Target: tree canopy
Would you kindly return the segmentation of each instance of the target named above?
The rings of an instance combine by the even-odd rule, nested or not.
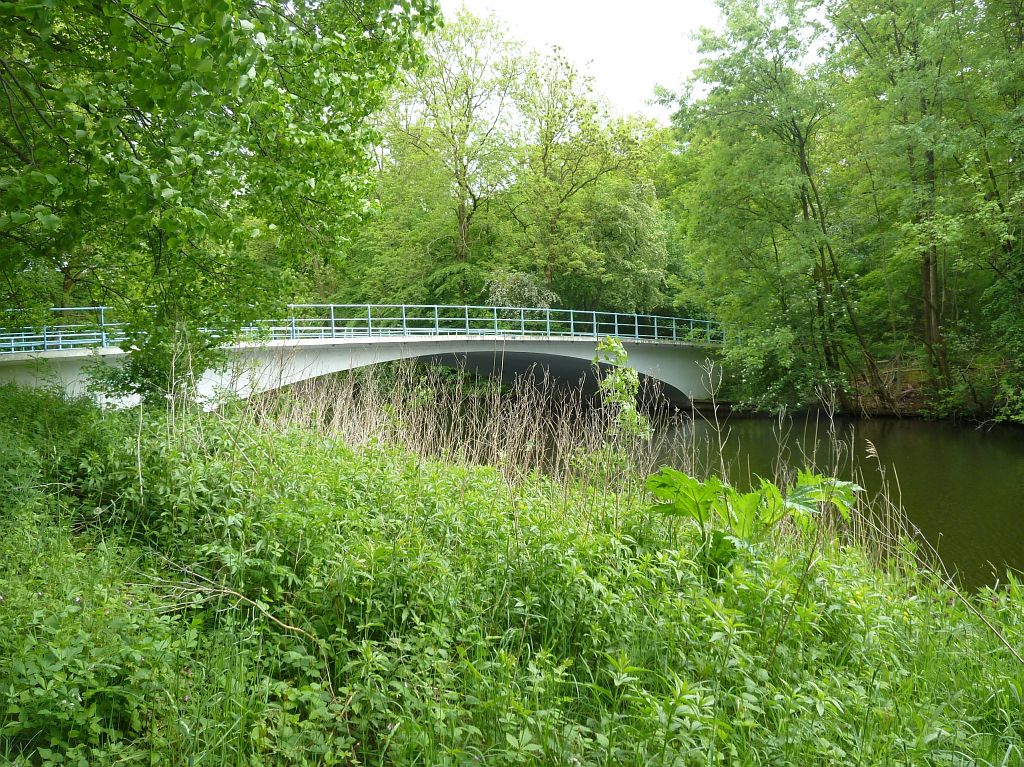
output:
[[[439,25],[433,0],[273,2],[18,0],[0,6],[0,288],[9,307],[113,303],[129,316],[139,347],[164,349],[197,325],[230,327],[276,301],[524,303],[599,310],[676,312],[720,320],[730,328],[723,363],[731,375],[729,398],[766,408],[836,397],[846,410],[985,414],[1024,422],[1024,177],[1024,5],[1021,0],[829,0],[719,0],[725,27],[700,35],[700,65],[682,93],[661,95],[675,110],[671,131],[639,117],[617,115],[595,90],[593,81],[560,51],[528,52],[495,20],[461,13]]]
[[[368,301],[475,302],[487,299],[488,287],[517,273],[519,286],[529,279],[557,303],[580,308],[648,310],[664,303],[665,233],[652,180],[663,136],[649,121],[616,117],[594,92],[592,82],[556,50],[546,55],[522,52],[496,21],[463,14],[450,21],[427,43],[428,66],[411,72],[381,120],[384,139],[378,161],[377,214],[352,244],[343,289],[323,296]]]
[[[724,32],[703,35],[702,60],[691,94],[680,97],[675,121],[679,151],[665,158],[663,186],[680,243],[685,296],[735,329],[726,358],[738,374],[740,396],[760,402],[807,402],[826,389],[837,391],[848,407],[896,409],[926,405],[936,414],[970,410],[1022,417],[1021,337],[1024,330],[1021,157],[1024,119],[1024,6],[1017,0],[988,0],[984,3],[835,0],[824,7],[799,0],[723,0]]]
[[[400,72],[420,61],[419,34],[430,29],[435,10],[432,0],[345,2],[294,1],[152,0],[43,2],[20,0],[0,5],[0,270],[7,301],[13,305],[119,302],[151,340],[173,323],[217,325],[238,317],[260,301],[286,298],[290,274],[312,260],[332,258],[367,208],[369,148],[376,138],[369,116],[381,107]]]

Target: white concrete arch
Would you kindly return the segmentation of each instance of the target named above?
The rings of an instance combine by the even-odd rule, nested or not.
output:
[[[317,377],[376,364],[407,359],[491,358],[495,370],[507,355],[544,361],[570,360],[587,365],[596,355],[596,338],[589,336],[575,338],[504,335],[407,335],[289,339],[235,344],[227,347],[228,361],[224,367],[204,371],[198,383],[199,397],[210,402],[227,393],[244,398]],[[706,361],[715,357],[715,349],[709,345],[678,342],[623,339],[630,367],[691,401],[707,400]],[[86,366],[91,363],[119,364],[126,354],[116,346],[97,349],[76,349],[8,354],[0,357],[0,381],[10,381],[29,386],[57,386],[73,394],[85,393],[87,381]]]

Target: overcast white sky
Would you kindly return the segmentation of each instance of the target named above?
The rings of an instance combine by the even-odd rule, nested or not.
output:
[[[696,67],[696,45],[691,39],[692,33],[703,26],[718,27],[719,16],[713,0],[530,0],[441,0],[440,4],[446,16],[453,16],[462,7],[479,16],[493,14],[505,22],[514,37],[542,52],[557,44],[578,67],[594,76],[596,86],[620,113],[642,113],[667,122],[669,111],[647,104],[657,84],[676,90]]]

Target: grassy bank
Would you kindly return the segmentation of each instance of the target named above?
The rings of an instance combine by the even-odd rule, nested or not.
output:
[[[171,412],[104,413],[87,404],[7,389],[0,393],[0,757],[15,764],[669,765],[1018,764],[1024,762],[1024,669],[1004,643],[1024,645],[1024,597],[1016,584],[961,600],[901,547],[850,533],[851,525],[818,523],[812,536],[785,521],[739,542],[726,567],[709,567],[699,526],[660,514],[643,488],[649,447],[611,453],[600,446],[606,426],[580,410],[545,419],[526,405],[478,433],[457,433],[425,394],[430,410],[403,410],[370,387],[295,406],[270,401],[224,415]],[[577,442],[552,456],[551,437]]]

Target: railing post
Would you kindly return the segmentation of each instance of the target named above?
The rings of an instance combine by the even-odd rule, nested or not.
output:
[[[575,311],[570,309],[569,311],[570,329],[570,336],[575,336],[574,321],[574,317]]]
[[[100,315],[101,344],[101,347],[107,347],[107,338],[105,318],[105,306],[99,307]]]
[[[596,314],[596,310],[592,312],[592,320],[593,324],[594,336],[596,339],[599,335],[597,318]]]
[[[521,335],[525,335],[525,308],[520,308],[521,330]]]
[[[656,315],[651,319],[653,319],[654,335],[654,340],[657,341],[658,339],[658,323],[657,321],[658,319]]]
[[[617,338],[619,335],[619,315],[617,312],[613,314],[613,320],[614,334]]]
[[[367,335],[372,337],[372,310],[371,305],[367,304]]]
[[[493,318],[494,334],[497,335],[499,331],[498,324],[498,311],[497,307],[492,307],[493,314]]]
[[[434,304],[433,308],[435,324],[435,335],[439,335],[439,313],[438,306]]]
[[[469,309],[468,305],[464,306],[465,328],[466,334],[469,335],[470,330],[469,313]]]
[[[330,308],[331,332],[331,337],[334,338],[336,337],[336,326],[335,305],[331,303]]]
[[[640,315],[635,314],[633,315],[634,327],[634,336],[638,341],[640,337],[639,332],[639,323]]]
[[[672,321],[672,340],[675,341],[677,340],[677,320],[673,316]]]
[[[401,308],[402,328],[403,335],[409,335],[408,327],[407,325],[406,306],[402,304]]]
[[[546,330],[546,334],[549,338],[551,335],[551,312],[550,308],[545,310]]]
[[[296,319],[294,315],[294,308],[292,311],[292,315],[290,318],[290,338],[294,340],[296,337]]]

